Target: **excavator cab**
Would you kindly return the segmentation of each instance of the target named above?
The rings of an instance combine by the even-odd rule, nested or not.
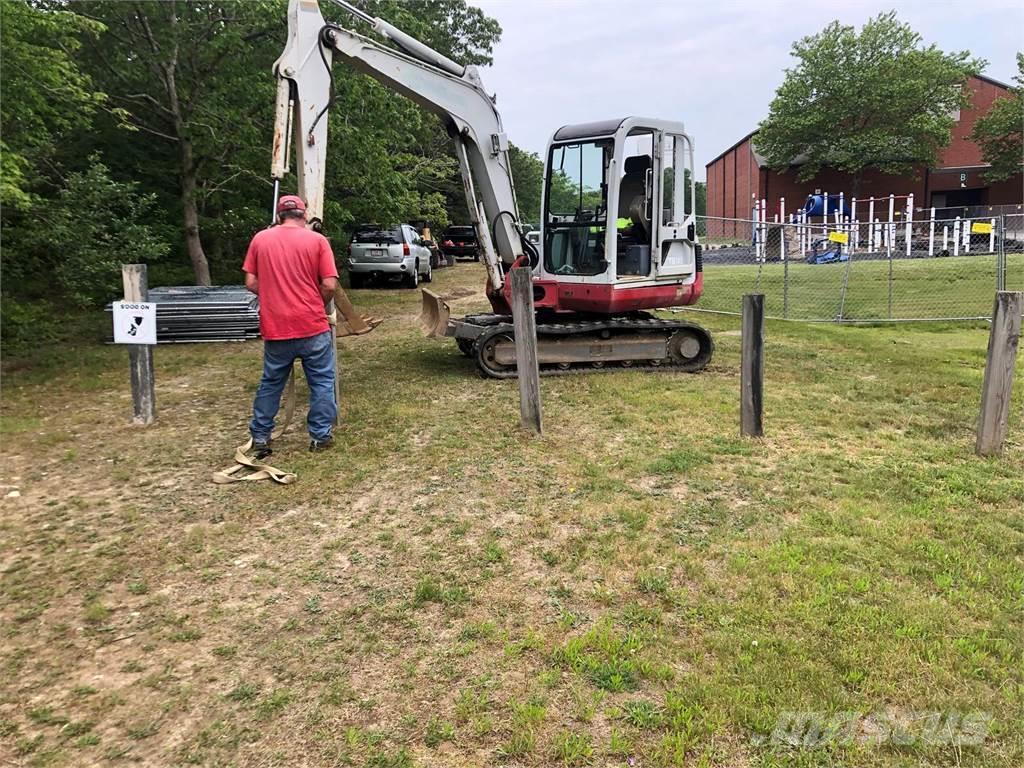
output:
[[[694,209],[693,146],[681,123],[633,117],[617,120],[561,127],[553,136],[548,149],[543,197],[542,256],[536,278],[542,286],[549,285],[537,303],[562,311],[609,313],[692,303],[699,297],[701,286]]]

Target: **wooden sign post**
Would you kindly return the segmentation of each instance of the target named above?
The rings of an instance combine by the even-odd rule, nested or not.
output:
[[[538,434],[542,434],[542,417],[539,378],[539,370],[532,277],[530,267],[517,267],[510,271],[514,331],[518,377],[520,396],[521,426],[532,430]]]
[[[156,417],[155,404],[155,381],[153,363],[153,347],[148,344],[128,344],[133,405],[133,423],[145,426],[153,423]],[[122,275],[124,291],[125,302],[146,302],[148,298],[147,266],[143,264],[122,264]]]
[[[1016,357],[1018,349],[1024,306],[1024,292],[998,291],[995,300],[982,390],[981,405],[977,432],[976,453],[982,457],[1000,453],[1007,433]]]
[[[764,294],[748,294],[743,296],[741,327],[741,436],[759,437],[763,435],[762,407],[763,403]]]

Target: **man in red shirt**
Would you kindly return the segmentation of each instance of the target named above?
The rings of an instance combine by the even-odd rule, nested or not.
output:
[[[251,241],[243,266],[246,288],[260,297],[260,332],[264,340],[264,371],[255,397],[250,428],[255,458],[264,458],[271,454],[270,441],[283,390],[296,358],[301,359],[310,392],[308,423],[311,451],[323,450],[332,446],[332,430],[338,416],[334,393],[335,371],[335,343],[325,312],[325,302],[332,297],[337,286],[338,274],[330,244],[323,235],[306,228],[306,206],[299,196],[287,195],[280,198],[277,207],[278,225],[257,233]]]

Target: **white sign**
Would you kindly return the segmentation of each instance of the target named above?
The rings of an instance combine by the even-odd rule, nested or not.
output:
[[[154,345],[157,343],[156,324],[156,304],[149,302],[144,303],[121,301],[113,303],[113,327],[114,343],[129,344]]]

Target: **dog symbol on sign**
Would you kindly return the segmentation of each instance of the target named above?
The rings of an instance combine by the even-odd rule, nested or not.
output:
[[[136,336],[141,325],[143,321],[143,317],[139,316],[133,316],[131,324],[127,330],[127,333],[132,336]]]

